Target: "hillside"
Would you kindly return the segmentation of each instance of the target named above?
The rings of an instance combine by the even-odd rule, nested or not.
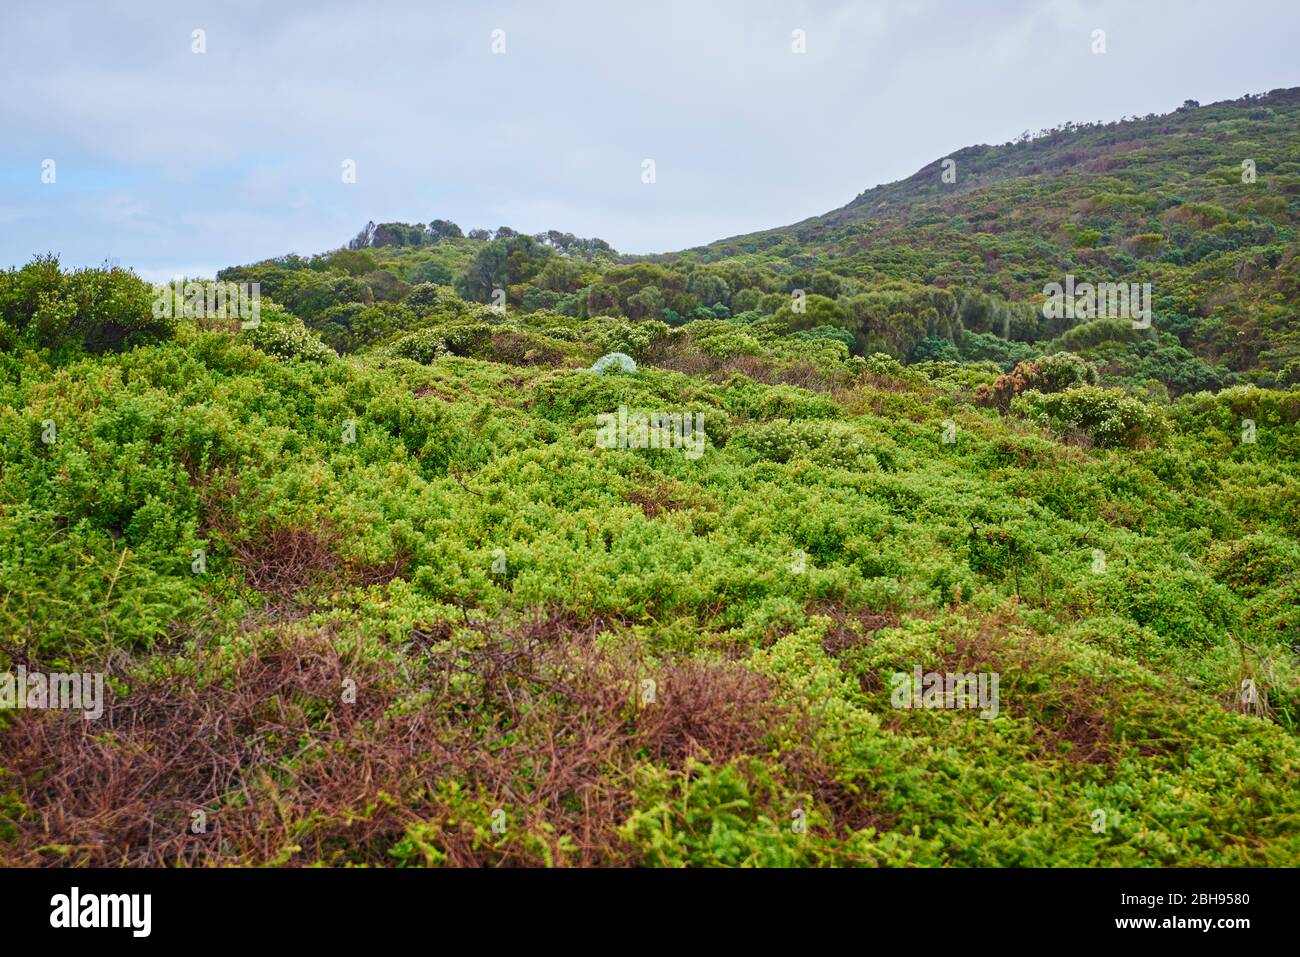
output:
[[[708,263],[738,258],[795,262],[866,282],[894,279],[955,289],[976,289],[1016,302],[1041,302],[1043,286],[1071,273],[1098,281],[1151,282],[1155,296],[1155,328],[1172,334],[1197,356],[1257,381],[1297,382],[1296,231],[1300,175],[1300,88],[1205,106],[1187,105],[1170,114],[1102,124],[1069,124],[1002,147],[973,146],[936,160],[906,180],[868,190],[842,208],[788,227],[720,241],[680,257]],[[942,179],[947,158],[954,162],[951,184]],[[1135,364],[1120,358],[1116,372]]]
[[[1000,146],[972,146],[936,160],[906,180],[868,190],[839,210],[794,224],[678,253],[644,257],[620,256],[605,243],[555,231],[528,237],[506,227],[464,233],[453,223],[369,225],[344,252],[227,269],[221,278],[257,281],[330,338],[331,326],[350,326],[365,302],[377,305],[365,324],[392,329],[409,323],[409,316],[383,317],[414,283],[453,284],[466,299],[488,303],[497,288],[512,309],[578,316],[614,315],[679,325],[692,319],[722,317],[741,324],[771,318],[787,330],[841,336],[858,355],[885,352],[905,362],[936,358],[997,362],[1006,372],[1020,361],[1067,349],[1095,361],[1105,381],[1157,400],[1247,382],[1270,387],[1300,383],[1297,224],[1300,213],[1300,88],[1117,122],[1073,124]],[[1151,316],[1142,331],[1103,320],[1043,318],[1044,288],[1070,277],[1080,282],[1149,284]],[[784,309],[795,289],[808,294],[803,314]],[[346,333],[331,341],[351,349]]]
[[[1300,858],[1300,356],[1295,350],[1300,90],[956,153],[958,179],[947,193],[935,166],[797,225],[662,257],[623,257],[599,239],[463,230],[446,222],[368,226],[346,249],[228,268],[221,281],[260,284],[256,318],[151,287],[123,268],[67,272],[50,256],[0,274],[0,657],[3,671],[105,673],[102,715],[37,708],[0,709],[0,862],[24,865],[440,865],[1297,866]],[[1153,284],[1153,329],[1118,320],[1045,319],[1041,287],[1064,274]],[[1240,159],[1250,156],[1259,178],[1242,185]]]

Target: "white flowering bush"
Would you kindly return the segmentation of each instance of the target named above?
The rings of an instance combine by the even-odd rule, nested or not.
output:
[[[823,465],[859,471],[878,471],[879,464],[868,442],[852,427],[840,422],[818,419],[814,420],[777,420],[752,426],[736,433],[733,440],[739,447],[751,449],[759,458],[780,463],[803,459]]]
[[[592,367],[592,371],[602,375],[613,373],[631,374],[636,372],[636,362],[625,353],[613,352],[605,355],[598,359]]]
[[[1169,422],[1159,408],[1129,396],[1121,390],[1089,386],[1079,386],[1062,392],[1045,394],[1036,390],[1030,390],[1013,400],[1012,411],[1064,437],[1086,438],[1094,445],[1105,448],[1135,448],[1157,444],[1170,433]]]
[[[423,329],[402,337],[392,344],[390,351],[394,356],[407,359],[424,364],[431,364],[448,353],[444,338],[434,329]]]
[[[305,327],[300,320],[281,322],[266,322],[266,310],[264,306],[262,321],[255,327],[243,331],[240,336],[256,348],[279,359],[315,362],[327,362],[337,357],[337,353],[322,341],[319,336]]]

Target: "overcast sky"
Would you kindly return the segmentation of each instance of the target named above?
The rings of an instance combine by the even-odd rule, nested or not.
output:
[[[1290,0],[1143,0],[1139,3],[1078,0],[773,2],[708,0],[473,2],[160,2],[7,3],[0,26],[0,266],[19,265],[38,252],[57,252],[67,266],[96,265],[111,257],[152,279],[212,273],[222,266],[293,252],[311,254],[344,245],[367,221],[451,219],[464,227],[508,225],[530,233],[552,228],[604,239],[625,252],[671,251],[820,214],[968,144],[1005,142],[1025,129],[1170,110],[1189,97],[1207,102],[1299,84],[1300,3]],[[1093,30],[1105,30],[1106,53],[1093,54]],[[356,183],[342,183],[343,161],[356,163]],[[653,186],[641,182],[645,159],[656,162]],[[194,30],[205,30],[206,53],[194,53]],[[794,30],[804,31],[806,53],[792,52]],[[55,182],[42,183],[43,162],[53,159]],[[492,50],[497,30],[504,32],[504,53]]]

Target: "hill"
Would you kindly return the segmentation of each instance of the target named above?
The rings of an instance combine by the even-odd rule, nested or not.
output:
[[[62,864],[1296,866],[1300,855],[1300,391],[1287,385],[1294,277],[1293,92],[957,154],[957,192],[921,174],[794,227],[664,257],[636,258],[564,233],[465,235],[453,224],[377,224],[337,251],[230,268],[222,281],[260,284],[242,312],[234,288],[154,289],[122,268],[67,272],[50,256],[0,274],[0,672],[105,676],[100,701],[0,709],[0,862]],[[1047,262],[1088,276],[1127,263],[1156,289],[1153,327],[1045,319],[1039,297]],[[1213,180],[1244,141],[1257,155],[1256,193]],[[1253,365],[1209,349],[1214,322],[1256,338]],[[1148,256],[1121,247],[1156,221],[1163,240]]]
[[[1300,179],[1300,90],[1292,88],[1207,106],[1188,103],[1172,113],[1105,123],[1072,123],[1003,145],[968,147],[936,160],[906,180],[868,190],[841,209],[796,224],[669,255],[622,257],[601,240],[583,240],[555,231],[528,237],[506,227],[463,234],[454,223],[371,225],[351,243],[353,256],[294,257],[222,272],[228,279],[260,279],[273,294],[304,278],[285,271],[308,267],[332,278],[336,291],[316,275],[309,295],[286,302],[305,318],[339,303],[400,299],[404,289],[390,281],[453,283],[464,298],[489,303],[496,288],[510,308],[578,316],[615,315],[680,324],[693,318],[723,317],[741,323],[774,316],[790,330],[844,331],[856,354],[884,351],[903,361],[943,358],[996,361],[1008,372],[1017,362],[1068,348],[1098,363],[1104,381],[1158,399],[1247,382],[1272,387],[1300,383],[1296,234]],[[1139,285],[1150,291],[1148,328],[1136,330],[1079,316],[1048,319],[1042,313],[1045,287],[1075,281]],[[802,314],[782,310],[796,289],[810,297]],[[386,277],[369,292],[344,277]]]
[[[869,283],[894,279],[963,290],[978,290],[1014,302],[1041,303],[1043,287],[1074,273],[1080,280],[1151,283],[1155,300],[1155,327],[1208,363],[1220,364],[1254,382],[1297,382],[1296,196],[1300,196],[1300,88],[1204,106],[1190,102],[1172,113],[1108,123],[1068,124],[1000,146],[972,146],[933,162],[906,180],[868,190],[840,209],[784,228],[724,240],[675,258],[709,263],[742,257],[798,263]],[[1110,355],[1113,374],[1152,371],[1149,356]],[[996,322],[962,311],[971,331],[1003,331]],[[1038,342],[1044,330],[1026,329],[1011,337]]]

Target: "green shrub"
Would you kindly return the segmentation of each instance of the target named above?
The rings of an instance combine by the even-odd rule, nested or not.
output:
[[[918,342],[909,356],[909,362],[914,363],[929,361],[956,361],[961,358],[958,348],[951,340],[944,338],[928,337]]]
[[[962,358],[968,361],[994,361],[1004,370],[1012,370],[1018,363],[1031,360],[1039,355],[1039,349],[1027,343],[1008,340],[991,333],[982,333],[963,330],[957,346]]]
[[[803,457],[820,464],[853,470],[877,471],[880,467],[866,439],[852,427],[838,422],[822,420],[777,420],[746,427],[733,434],[731,441],[735,447],[751,449],[758,457],[783,464]]]
[[[851,352],[856,347],[856,340],[852,333],[847,330],[835,326],[823,325],[811,329],[798,331],[793,334],[794,338],[812,341],[831,341],[843,343],[846,349]]]
[[[433,327],[441,338],[448,354],[465,357],[475,355],[486,347],[493,335],[493,327],[485,322],[480,321],[469,323],[458,323],[450,325],[440,325]]]
[[[1037,370],[1032,379],[1032,387],[1041,392],[1060,392],[1077,385],[1096,385],[1098,377],[1097,369],[1083,358],[1073,353],[1063,351],[1046,355],[1033,363]]]
[[[758,339],[739,330],[713,331],[703,335],[695,331],[696,324],[692,324],[686,329],[691,330],[696,346],[703,352],[717,359],[726,359],[742,356],[752,356],[761,355],[765,350]]]
[[[13,330],[35,346],[62,353],[119,351],[172,338],[177,328],[177,317],[154,316],[154,289],[130,271],[119,268],[84,269],[65,274],[60,268],[56,257],[37,257],[22,268],[0,272],[0,324]]]
[[[322,363],[337,358],[337,354],[313,332],[305,327],[300,320],[282,321],[268,320],[266,305],[263,305],[262,321],[255,327],[241,332],[241,338],[259,350],[281,359]]]
[[[404,336],[394,342],[390,347],[390,352],[397,357],[404,358],[424,364],[431,364],[448,353],[444,339],[433,329],[424,329]]]
[[[404,300],[405,305],[421,313],[440,311],[450,305],[461,302],[447,285],[426,281],[414,286]]]
[[[1105,448],[1137,448],[1157,444],[1169,434],[1170,427],[1167,419],[1159,409],[1128,396],[1120,390],[1105,389],[1094,386],[1079,386],[1060,393],[1046,394],[1032,389],[1013,400],[1012,409],[1014,413],[1051,430],[1060,436],[1071,439],[1084,438],[1092,444]]]

